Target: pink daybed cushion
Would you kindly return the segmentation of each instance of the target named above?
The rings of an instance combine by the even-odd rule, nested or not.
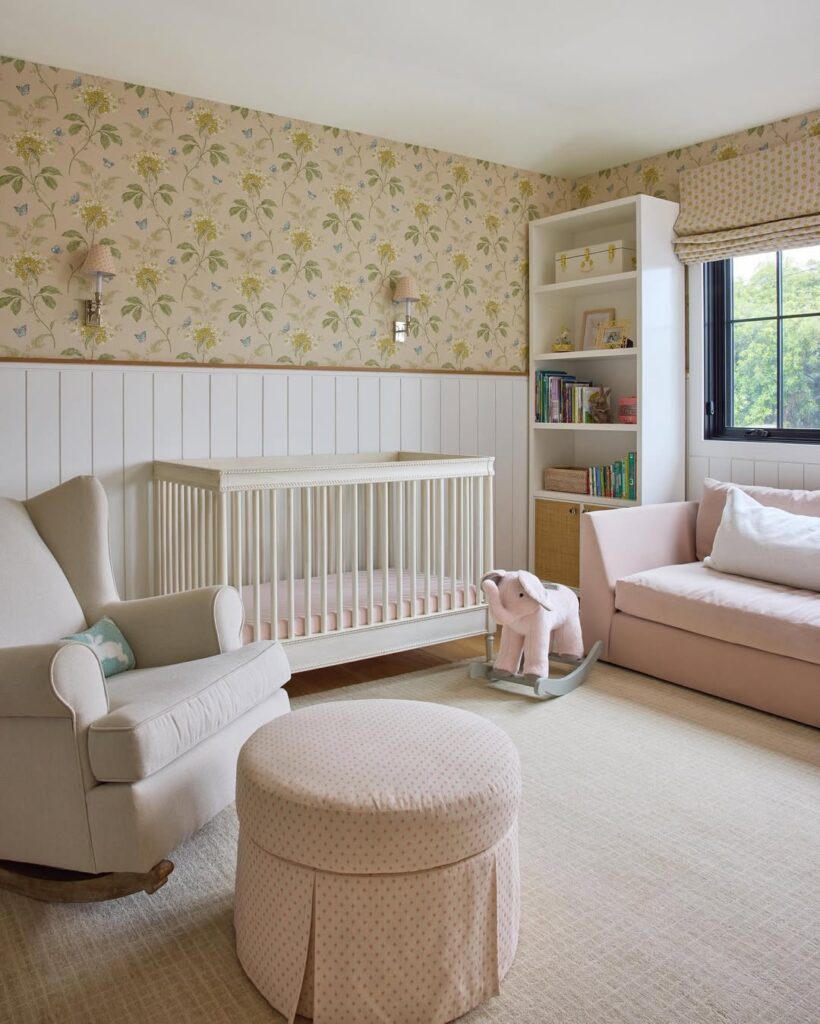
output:
[[[697,562],[663,567],[629,575],[617,581],[615,597],[616,609],[636,617],[721,640],[820,665],[820,598],[816,593],[718,572]]]
[[[721,519],[727,495],[730,487],[737,487],[763,505],[781,509],[798,515],[820,517],[820,490],[781,489],[768,487],[727,483],[708,478],[703,481],[703,494],[699,505],[696,524],[696,557],[701,560],[711,553],[715,535]]]

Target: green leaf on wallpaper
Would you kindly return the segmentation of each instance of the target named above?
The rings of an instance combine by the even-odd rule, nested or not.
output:
[[[98,355],[98,361],[112,361],[116,359],[116,356],[110,353],[102,353]]]
[[[377,367],[380,365],[376,359],[371,358],[366,361],[364,365],[367,366],[372,366]]]
[[[272,323],[275,308],[271,302],[263,302],[260,307],[260,311],[265,320]]]
[[[305,165],[305,177],[308,182],[322,178],[322,173],[317,162],[315,161],[308,161]]]
[[[337,333],[341,323],[341,318],[339,313],[335,310],[329,310],[326,314],[322,322],[322,327],[329,327],[333,333]]]
[[[62,350],[60,354],[63,356],[66,356],[78,358],[85,358],[84,353],[75,347],[69,347],[69,348]]]
[[[193,244],[189,242],[185,242],[177,245],[177,249],[181,251],[182,253],[181,259],[184,264],[188,262],[198,255],[197,250]]]
[[[228,163],[229,159],[226,149],[222,144],[214,143],[208,149],[210,164],[215,167],[221,162]]]
[[[176,187],[168,183],[164,183],[157,188],[157,193],[166,205],[172,205],[173,201],[173,194],[177,192]]]
[[[245,326],[250,316],[250,313],[246,306],[242,304],[237,304],[232,307],[232,310],[229,314],[228,318],[229,322],[238,322],[241,327]]]
[[[122,145],[122,139],[115,126],[107,123],[99,127],[100,142],[104,149],[109,148],[112,143]]]
[[[137,209],[141,209],[145,196],[144,188],[138,183],[129,184],[122,195],[123,202],[133,202]]]
[[[268,219],[272,219],[274,216],[274,211],[276,207],[276,204],[274,200],[270,198],[264,198],[260,204],[260,209]]]
[[[174,297],[168,294],[162,294],[157,299],[157,304],[162,313],[167,316],[171,316],[172,310],[171,304],[177,300]]]
[[[351,214],[349,219],[351,224],[354,229],[361,231],[364,220],[364,214],[357,212]]]
[[[249,115],[249,108],[232,105],[230,106],[231,111],[236,113],[238,112],[243,119],[247,119]]]
[[[12,188],[15,193],[19,193],[22,189],[24,181],[23,170],[16,166],[6,166],[4,169],[6,173],[0,176],[0,186],[7,184],[11,184]]]
[[[304,271],[305,279],[309,282],[315,278],[322,278],[322,272],[317,261],[313,260],[308,260],[304,266]]]
[[[207,261],[209,269],[213,274],[220,268],[228,268],[228,263],[222,251],[214,249],[210,251],[207,256]]]
[[[17,288],[5,288],[0,299],[0,308],[9,307],[13,315],[18,315],[22,307],[22,294]]]
[[[229,215],[238,217],[241,223],[245,223],[251,211],[249,205],[245,199],[236,199],[229,208]]]
[[[190,361],[197,362],[196,357],[192,354],[188,352],[181,352],[176,357],[177,360]]]
[[[357,327],[361,327],[364,315],[363,311],[359,309],[352,309],[350,312],[350,318],[352,323]]]
[[[413,244],[418,245],[420,242],[421,235],[420,228],[416,225],[410,225],[405,232],[404,236],[406,240],[410,240]]]
[[[136,85],[132,83],[124,83],[125,90],[134,90],[137,96],[141,98],[145,93],[146,90],[144,85]]]
[[[281,356],[277,358],[276,363],[281,364],[292,364],[293,360],[287,356]]]
[[[144,308],[142,299],[137,296],[129,296],[121,308],[121,315],[126,316],[132,316],[135,321],[139,321],[141,317]]]
[[[24,70],[25,66],[25,61],[21,59],[16,59],[14,62],[14,66],[17,72],[20,73]]]

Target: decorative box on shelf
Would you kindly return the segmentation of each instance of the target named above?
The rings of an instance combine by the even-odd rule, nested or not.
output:
[[[630,397],[620,398],[618,404],[618,422],[624,424],[637,424],[637,397],[632,396]]]
[[[603,276],[636,270],[637,263],[635,243],[620,240],[609,242],[600,242],[585,247],[566,250],[555,254],[555,283],[577,280],[588,276],[592,277]]]
[[[544,471],[544,489],[548,491],[555,491],[568,493],[587,494],[589,490],[589,473],[587,468],[565,467],[547,467]]]

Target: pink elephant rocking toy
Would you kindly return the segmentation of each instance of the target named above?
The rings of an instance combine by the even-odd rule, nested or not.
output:
[[[600,653],[601,643],[596,643],[585,658],[579,616],[579,603],[576,594],[565,586],[544,583],[536,576],[526,571],[493,570],[483,577],[482,585],[493,619],[502,626],[500,650],[493,664],[475,663],[471,665],[471,676],[498,681],[522,683],[533,688],[535,696],[544,698],[568,693],[583,682]],[[554,662],[572,666],[569,672],[550,678],[550,653]]]

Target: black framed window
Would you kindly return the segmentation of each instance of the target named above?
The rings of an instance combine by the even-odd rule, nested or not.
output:
[[[820,443],[820,245],[711,262],[704,265],[705,304],[706,378],[705,436],[712,439]]]

